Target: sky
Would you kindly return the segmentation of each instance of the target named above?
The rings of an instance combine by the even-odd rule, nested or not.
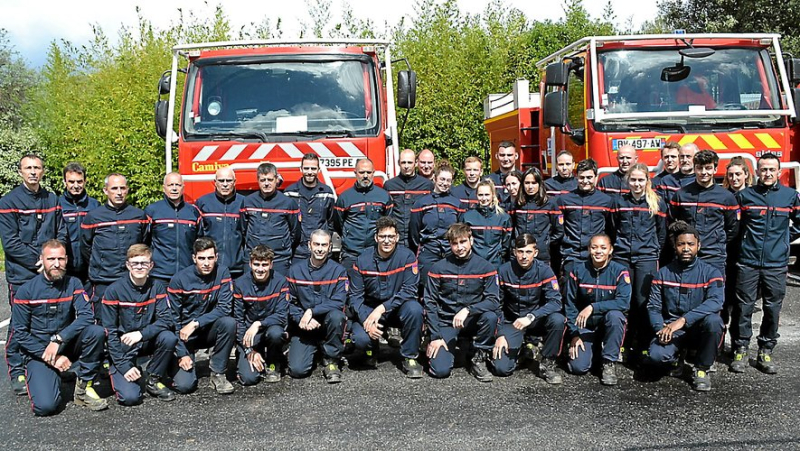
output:
[[[199,1],[175,0],[0,0],[0,28],[7,30],[9,39],[15,50],[32,66],[39,68],[44,62],[48,46],[52,41],[64,39],[78,46],[87,44],[93,36],[92,29],[94,25],[99,25],[112,42],[121,26],[135,26],[137,22],[136,6],[141,9],[141,14],[160,28],[166,28],[178,20],[178,9],[182,8],[185,13],[191,10],[199,17],[211,17],[216,6],[221,3],[235,31],[242,26],[268,18],[274,23],[277,18],[281,18],[285,38],[297,37],[301,22],[309,22],[306,0],[281,1],[277,0],[218,0]],[[416,0],[346,0],[357,18],[370,19],[382,28],[385,21],[394,26],[402,16],[413,17]],[[617,24],[626,29],[630,22],[635,30],[645,21],[654,18],[657,12],[656,0],[610,0],[615,12]],[[502,0],[505,5],[519,9],[531,20],[557,20],[564,16],[564,0]],[[457,0],[460,10],[472,14],[482,13],[488,0]],[[592,17],[601,18],[607,0],[583,0],[584,6]],[[332,13],[339,14],[344,0],[332,0]]]

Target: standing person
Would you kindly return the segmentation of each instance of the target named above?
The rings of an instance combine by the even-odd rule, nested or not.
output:
[[[416,157],[411,149],[406,149],[400,153],[398,164],[400,168],[400,172],[398,176],[388,180],[384,185],[384,189],[388,192],[392,199],[392,217],[396,223],[401,245],[408,246],[408,226],[411,214],[411,209],[416,201],[420,198],[431,193],[433,189],[433,182],[415,172]]]
[[[513,230],[511,218],[500,206],[495,189],[494,184],[491,180],[485,180],[478,183],[476,193],[479,203],[476,209],[465,212],[460,220],[471,227],[473,241],[472,252],[488,261],[493,267],[498,268],[505,262],[509,260],[509,255]]]
[[[472,239],[470,227],[462,222],[449,226],[446,235],[452,254],[434,264],[429,273],[424,292],[424,303],[426,314],[426,323],[431,336],[427,351],[430,376],[437,378],[449,377],[453,367],[455,347],[460,336],[471,340],[470,371],[479,382],[491,382],[493,377],[486,364],[491,357],[500,310],[497,271],[490,263],[472,252]]]
[[[725,302],[721,314],[722,319],[727,328],[729,324],[733,307],[736,303],[736,291],[738,266],[735,264],[739,259],[741,244],[740,240],[734,239],[727,244],[727,260],[733,264],[726,264],[725,275]],[[753,184],[753,176],[745,160],[741,157],[735,157],[731,159],[726,167],[726,175],[723,181],[723,187],[735,195]],[[724,341],[721,346],[724,348]]]
[[[100,303],[105,290],[109,285],[127,274],[126,261],[126,252],[131,245],[146,242],[148,238],[148,229],[149,221],[144,211],[127,203],[129,190],[126,177],[113,172],[105,178],[103,191],[107,198],[105,203],[87,214],[81,227],[81,233],[83,259],[89,263],[88,276],[91,287],[91,298],[96,319],[100,321],[101,307]]]
[[[447,163],[441,163],[435,174],[435,183],[433,192],[417,200],[412,208],[409,226],[409,237],[410,249],[416,254],[420,268],[420,280],[425,280],[429,269],[433,264],[449,255],[450,247],[445,237],[447,231],[450,226],[458,221],[459,216],[464,212],[459,199],[451,194],[450,189],[455,170]]]
[[[694,349],[696,353],[694,360],[693,388],[698,391],[708,391],[711,387],[709,370],[713,365],[717,355],[718,345],[723,337],[723,325],[719,312],[722,306],[723,288],[722,274],[714,267],[696,257],[701,244],[699,235],[694,228],[680,220],[669,227],[677,256],[673,262],[658,271],[653,281],[647,308],[651,330],[655,334],[644,362],[653,365],[668,365],[682,374],[683,363],[680,358],[680,351],[687,348]]]
[[[289,314],[290,346],[288,356],[288,374],[294,378],[304,378],[312,373],[315,353],[320,349],[323,356],[323,376],[329,384],[339,383],[342,379],[340,361],[344,347],[343,339],[346,321],[345,308],[348,280],[345,268],[330,259],[331,235],[322,229],[312,232],[309,247],[313,255],[307,260],[297,261],[290,269],[288,276],[290,295]]]
[[[652,184],[653,188],[658,194],[663,196],[662,194],[665,188],[662,185],[662,179],[669,174],[673,174],[679,171],[679,154],[681,146],[677,141],[668,141],[661,149],[660,153],[662,165],[662,171],[658,174],[652,177]]]
[[[336,197],[331,187],[319,181],[318,176],[320,169],[320,157],[313,153],[306,153],[301,160],[301,167],[302,179],[284,189],[284,194],[297,202],[302,216],[300,242],[294,253],[294,258],[300,260],[310,257],[308,246],[310,235],[314,230],[320,229],[328,231],[332,231],[333,209]]]
[[[192,265],[192,251],[191,247],[198,236],[202,235],[202,218],[200,210],[194,205],[184,202],[184,183],[180,174],[174,172],[166,175],[164,179],[163,188],[164,198],[146,207],[145,212],[150,221],[150,239],[152,246],[152,261],[154,265],[150,275],[167,284],[176,273],[184,268]]]
[[[505,188],[504,183],[505,177],[515,169],[515,165],[519,158],[519,154],[513,142],[509,141],[503,141],[499,144],[495,157],[498,163],[498,170],[489,174],[488,178],[493,182],[498,193],[502,193]]]
[[[88,262],[83,260],[81,248],[81,226],[87,213],[101,205],[97,200],[89,196],[85,190],[86,176],[86,169],[79,163],[73,162],[66,165],[63,171],[63,177],[65,189],[64,193],[58,198],[58,202],[61,207],[63,219],[66,226],[69,245],[68,252],[68,274],[78,278],[85,284],[88,279]]]
[[[567,150],[562,150],[557,154],[556,161],[556,175],[546,180],[545,185],[548,196],[554,197],[571,192],[577,188],[578,182],[574,175],[575,165],[573,155]]]
[[[678,155],[678,159],[679,169],[673,173],[664,175],[660,180],[657,192],[668,205],[677,191],[691,183],[695,180],[695,175],[694,156],[700,150],[695,143],[688,143],[681,146]]]
[[[152,250],[146,244],[134,244],[126,251],[128,273],[108,287],[103,294],[101,320],[107,336],[107,343],[111,364],[109,371],[118,404],[125,406],[133,406],[141,403],[143,399],[140,382],[144,372],[137,364],[137,360],[147,356],[151,357],[147,365],[146,392],[163,401],[173,401],[174,394],[165,383],[178,340],[173,331],[172,314],[167,297],[167,287],[159,280],[149,276],[154,266]]]
[[[295,201],[277,190],[279,178],[276,166],[271,163],[262,163],[258,166],[257,173],[259,191],[248,195],[243,202],[242,209],[244,216],[245,254],[249,254],[254,247],[260,244],[268,245],[275,253],[273,264],[274,270],[281,274],[286,274],[291,266],[293,251],[297,246],[301,237],[300,225],[301,221],[301,211]]]
[[[418,174],[434,183],[436,165],[435,167],[435,157],[432,151],[428,149],[423,149],[419,154],[418,158],[417,165]]]
[[[632,146],[628,145],[622,145],[617,152],[617,157],[618,169],[614,172],[601,177],[597,185],[597,189],[609,195],[616,200],[620,195],[625,194],[630,192],[626,178],[632,166],[638,163],[638,157],[636,149]]]
[[[503,201],[502,199],[502,206],[507,213],[513,217],[518,198],[519,198],[523,180],[523,173],[517,170],[513,170],[507,174],[503,182],[504,186],[504,190],[507,195]]]
[[[736,302],[734,306],[732,320],[732,334],[734,349],[734,359],[730,368],[732,372],[743,372],[748,364],[747,355],[752,333],[752,315],[759,291],[763,299],[763,316],[757,341],[759,349],[755,366],[764,373],[775,374],[778,370],[772,355],[778,339],[779,316],[786,291],[790,242],[799,236],[798,229],[800,225],[800,201],[796,191],[780,183],[781,170],[779,157],[772,153],[765,153],[758,161],[757,169],[759,176],[758,183],[737,193],[737,198],[742,210],[742,239],[737,265]]]
[[[463,183],[453,188],[451,193],[460,200],[462,209],[467,210],[476,208],[478,204],[476,193],[477,185],[481,179],[482,171],[482,162],[478,157],[470,156],[464,161],[463,170],[465,178]]]
[[[357,257],[367,249],[374,246],[375,223],[379,217],[392,214],[392,200],[388,193],[383,189],[374,185],[374,166],[372,161],[366,158],[357,161],[355,171],[356,181],[352,187],[344,192],[337,200],[334,213],[334,227],[342,238],[342,265],[349,269]]]
[[[738,156],[731,158],[726,167],[726,174],[722,186],[735,195],[735,194],[752,185],[753,183],[753,176],[744,158]]]
[[[417,298],[417,288],[419,284],[419,275],[417,261],[413,253],[406,247],[398,244],[399,236],[396,224],[392,218],[383,217],[377,220],[375,239],[377,246],[366,250],[356,261],[353,267],[349,272],[350,278],[349,302],[357,320],[353,322],[353,338],[356,348],[365,353],[367,366],[376,368],[379,342],[385,326],[394,326],[401,328],[402,342],[400,352],[403,358],[402,369],[408,378],[422,378],[422,370],[418,362],[423,320],[423,309]]]
[[[225,377],[231,351],[235,343],[236,331],[236,323],[231,314],[232,301],[233,297],[231,276],[227,268],[217,264],[218,255],[215,242],[207,237],[200,237],[193,243],[193,257],[194,265],[183,269],[174,276],[168,287],[168,296],[179,341],[176,350],[178,368],[173,378],[175,390],[184,395],[197,389],[198,381],[195,369],[195,354],[198,349],[212,348],[209,365],[211,372],[210,381],[212,386],[218,394],[229,394],[234,392],[234,387]]]
[[[562,300],[557,279],[552,270],[548,265],[536,259],[539,250],[535,239],[530,233],[524,233],[515,239],[515,259],[501,266],[499,272],[500,299],[502,311],[502,319],[493,351],[493,366],[495,373],[501,376],[507,376],[513,373],[523,349],[533,349],[532,337],[544,337],[544,344],[538,375],[550,384],[559,384],[563,381],[556,369],[556,359],[560,353],[565,330],[566,318],[561,314]]]
[[[286,278],[272,269],[274,253],[267,245],[257,245],[251,250],[249,258],[249,271],[234,281],[233,302],[233,314],[236,324],[237,371],[240,382],[245,386],[257,384],[262,375],[266,382],[273,383],[279,382],[281,378],[280,361],[282,357],[283,336],[286,329],[288,313],[289,287]]]
[[[620,349],[624,338],[627,321],[625,316],[630,304],[631,289],[629,272],[625,267],[611,260],[613,249],[609,236],[603,234],[592,236],[589,246],[590,260],[576,262],[566,277],[566,287],[564,299],[568,333],[570,339],[568,369],[572,374],[585,374],[591,369],[595,360],[602,360],[601,384],[606,385],[615,385],[619,382],[614,364],[620,360]]]
[[[15,338],[24,356],[26,380],[32,409],[35,415],[44,416],[56,414],[61,403],[61,374],[74,366],[77,376],[74,392],[74,403],[96,411],[108,408],[107,402],[97,394],[92,385],[100,367],[105,335],[102,327],[93,324],[93,315],[89,301],[80,281],[76,278],[66,275],[67,261],[67,251],[63,242],[53,239],[42,244],[40,259],[43,271],[19,289],[13,301],[11,322],[15,327]]]
[[[18,161],[18,173],[23,182],[0,199],[0,236],[6,261],[6,280],[8,284],[9,302],[13,306],[15,295],[22,285],[33,279],[42,268],[40,249],[45,242],[55,239],[67,244],[67,232],[56,195],[41,187],[41,181],[44,174],[43,160],[35,154],[26,154]],[[13,317],[8,329],[5,351],[11,385],[14,393],[21,396],[26,394],[26,380],[23,355],[14,334]]]
[[[638,352],[645,351],[649,345],[650,339],[647,316],[647,303],[653,278],[658,268],[658,260],[666,240],[666,226],[667,206],[654,191],[652,187],[647,166],[638,162],[628,172],[628,183],[631,191],[620,196],[615,200],[614,211],[611,217],[615,240],[613,260],[628,268],[632,282],[632,291],[629,317],[630,331],[628,344]]]
[[[551,246],[557,248],[563,235],[563,216],[558,207],[556,199],[548,195],[541,173],[538,168],[529,168],[523,176],[523,183],[512,218],[514,225],[514,236],[519,237],[527,233],[532,235],[537,240],[537,261],[541,261],[552,266],[551,255]]]
[[[199,198],[196,204],[202,215],[202,236],[206,236],[214,240],[219,251],[217,264],[228,268],[233,277],[237,277],[243,273],[244,223],[241,210],[245,197],[236,192],[236,179],[234,170],[228,167],[216,170],[214,185],[215,191]]]

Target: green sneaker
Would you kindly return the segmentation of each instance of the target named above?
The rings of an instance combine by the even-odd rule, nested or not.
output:
[[[86,407],[93,411],[99,411],[107,409],[108,405],[107,401],[99,396],[93,387],[93,381],[84,381],[77,378],[74,393],[74,404]]]
[[[11,385],[13,393],[18,396],[24,396],[28,394],[27,390],[26,377],[25,375],[20,375],[11,379]]]
[[[711,381],[709,373],[706,370],[696,369],[694,371],[692,382],[694,390],[699,391],[710,391],[711,387]]]
[[[403,371],[408,378],[415,379],[422,378],[423,374],[421,365],[417,361],[416,359],[407,358],[403,360],[402,367]]]
[[[281,379],[281,371],[280,367],[273,363],[267,366],[264,373],[263,377],[266,382],[271,383],[278,383]]]
[[[777,365],[775,363],[772,358],[772,350],[762,348],[759,351],[756,363],[756,367],[761,371],[766,374],[776,374],[778,371]]]
[[[748,354],[747,349],[743,348],[739,348],[734,351],[734,355],[733,360],[730,365],[730,371],[736,373],[744,373],[748,363]]]

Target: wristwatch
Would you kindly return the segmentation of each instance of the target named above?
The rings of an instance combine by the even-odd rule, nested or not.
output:
[[[526,319],[532,322],[534,321],[535,317],[532,313],[530,313],[526,315]]]
[[[63,341],[60,335],[56,334],[55,334],[50,337],[50,342],[52,343],[56,343],[60,345],[63,344]]]

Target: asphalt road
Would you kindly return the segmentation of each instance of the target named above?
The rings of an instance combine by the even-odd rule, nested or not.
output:
[[[800,288],[790,287],[782,318],[782,337],[775,355],[781,371],[772,377],[750,368],[743,376],[730,373],[723,367],[712,376],[713,390],[708,393],[693,392],[687,381],[671,378],[649,381],[636,380],[632,370],[622,367],[618,387],[603,387],[596,376],[564,376],[564,385],[552,388],[527,370],[489,384],[480,384],[463,369],[456,369],[448,380],[406,380],[393,363],[396,356],[391,350],[382,353],[379,369],[368,371],[345,370],[343,384],[327,386],[318,370],[305,380],[282,379],[281,383],[244,388],[237,384],[234,395],[217,397],[204,377],[198,391],[166,404],[149,397],[141,406],[124,408],[114,404],[105,412],[90,412],[69,402],[58,416],[38,419],[31,414],[27,397],[13,397],[4,378],[0,386],[0,442],[5,449],[91,448],[96,449],[497,449],[618,449],[641,450],[697,449],[800,449],[800,304]],[[7,304],[0,307],[0,321],[9,317]],[[71,400],[72,381],[62,385]],[[5,292],[0,292],[0,299],[7,299]]]

